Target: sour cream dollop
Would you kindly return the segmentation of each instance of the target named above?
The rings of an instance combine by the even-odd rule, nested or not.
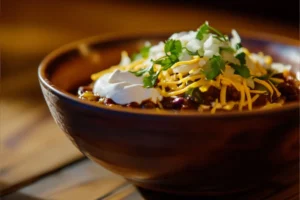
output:
[[[98,94],[102,97],[110,98],[111,99],[118,104],[123,105],[135,102],[139,104],[146,100],[150,100],[155,103],[162,100],[162,97],[157,89],[153,88],[143,88],[143,77],[138,77],[131,73],[126,71],[115,70],[111,73],[108,73],[100,77],[95,83],[93,90],[93,92]]]

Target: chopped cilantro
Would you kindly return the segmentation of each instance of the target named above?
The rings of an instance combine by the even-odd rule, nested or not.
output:
[[[147,58],[149,55],[149,53],[151,46],[145,46],[140,50],[140,54],[141,54],[143,58]]]
[[[164,49],[166,56],[160,58],[156,60],[152,60],[154,64],[158,64],[161,65],[163,70],[167,70],[168,69],[174,64],[179,61],[179,56],[182,51],[182,45],[180,41],[179,40],[175,40],[171,39],[165,42],[165,46]]]
[[[227,39],[224,34],[221,33],[221,32],[214,28],[210,26],[209,25],[209,29],[215,33],[220,37],[223,39],[225,40],[223,41],[228,41],[228,37]]]
[[[209,32],[209,25],[206,23],[202,24],[199,28],[196,36],[196,38],[200,40],[203,40],[204,36],[204,34],[210,33]]]
[[[245,65],[246,64],[246,60],[245,56],[246,56],[244,52],[237,54],[235,57],[239,60],[241,65]]]
[[[130,72],[137,76],[139,76],[137,77],[144,75],[146,73],[148,73],[148,76],[144,76],[143,81],[145,89],[146,88],[154,87],[156,83],[158,76],[160,72],[161,71],[159,71],[155,73],[153,67],[154,66],[152,66],[147,68],[141,69],[135,72],[132,71]]]
[[[182,48],[185,49],[190,56],[194,56],[199,54],[197,52],[193,52],[189,50],[185,47]]]
[[[194,90],[196,89],[194,88],[190,88],[185,92],[185,96],[191,96],[192,95]]]
[[[255,77],[261,80],[267,80],[271,77],[270,76],[269,74],[267,74],[257,77]]]
[[[229,47],[220,47],[220,52],[225,51],[230,53],[234,53],[235,51],[233,48]]]
[[[143,68],[145,69],[140,69],[140,70],[133,72],[135,71],[130,71],[130,72],[139,77],[140,76],[141,76],[145,73],[149,71],[149,69],[147,68]]]
[[[202,40],[203,40],[205,34],[212,33],[216,34],[217,36],[215,38],[221,41],[228,41],[228,37],[227,37],[219,31],[216,29],[208,25],[207,21],[206,23],[205,23],[199,27],[196,37],[197,39]]]
[[[165,42],[165,46],[164,49],[166,56],[160,58],[156,60],[152,60],[153,64],[158,64],[162,66],[162,70],[166,70],[168,69],[174,64],[179,61],[179,56],[182,51],[182,46],[180,41],[178,40],[174,40],[170,39]],[[147,68],[139,70],[135,72],[130,72],[137,76],[141,76],[147,72],[148,72],[149,75],[144,77],[143,81],[144,85],[145,88],[153,87],[155,86],[158,76],[161,70],[156,72],[155,73],[152,65],[150,68]],[[142,57],[146,58],[149,56],[149,52],[150,46],[146,46],[141,49],[140,54]]]
[[[249,78],[250,76],[250,72],[247,66],[246,65],[246,56],[244,52],[240,53],[235,56],[240,62],[240,65],[232,63],[228,64],[236,71],[234,73],[239,75],[245,78]]]
[[[169,68],[173,65],[173,62],[170,57],[167,56],[160,58],[152,62],[155,64],[157,64],[161,65],[163,70],[167,70]]]
[[[239,65],[231,63],[230,65],[235,71],[234,73],[239,75],[245,78],[249,78],[250,76],[250,72],[247,66],[245,65]]]
[[[201,103],[203,102],[203,98],[199,89],[200,88],[189,88],[185,93],[185,97],[188,97],[193,101],[197,103]]]
[[[223,71],[225,67],[225,63],[224,60],[220,57],[222,56],[216,56],[214,55],[213,57],[209,59],[209,60],[204,67],[203,71],[205,75],[208,80],[211,80],[218,76],[221,72],[222,69]]]
[[[237,43],[236,46],[236,50],[237,50],[243,47],[241,43]]]
[[[257,77],[256,78],[263,80],[269,80],[269,78],[270,78],[275,74],[276,74],[274,70],[270,69],[267,69],[267,74]]]
[[[160,72],[161,71],[157,71],[155,74],[153,67],[153,66],[149,69],[148,74],[149,72],[149,76],[145,76],[143,80],[144,86],[146,88],[150,88],[155,86],[158,76]]]
[[[167,56],[173,55],[177,57],[178,57],[182,50],[182,46],[180,40],[176,40],[170,39],[166,41],[165,44],[164,50]]]
[[[255,84],[255,88],[253,89],[263,91],[267,92],[264,94],[267,95],[270,93],[268,89],[264,86],[260,84]]]

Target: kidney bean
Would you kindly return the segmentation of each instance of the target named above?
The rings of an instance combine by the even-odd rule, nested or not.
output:
[[[182,109],[185,110],[189,109],[193,109],[197,110],[200,104],[200,103],[195,102],[192,98],[188,97],[185,99],[184,100],[184,104],[182,105]]]
[[[236,88],[232,86],[228,86],[227,88],[226,95],[226,100],[229,101],[239,101],[240,99],[240,92],[236,90]]]
[[[161,103],[164,109],[172,109],[173,107],[173,102],[172,104],[173,98],[167,97],[166,98],[163,98],[162,102],[161,100]]]
[[[136,102],[132,102],[126,105],[127,107],[136,108],[140,108],[140,105]]]
[[[106,105],[116,104],[113,100],[109,98],[105,98],[104,102],[102,102]]]
[[[278,85],[278,89],[281,93],[282,95],[286,97],[286,101],[288,102],[293,101],[299,101],[300,98],[299,97],[300,93],[299,95],[299,88],[295,87],[295,85],[292,85],[290,82],[286,81],[288,82],[281,83]]]
[[[182,106],[185,100],[183,97],[178,97],[174,99],[173,99],[172,103],[173,105],[172,104],[173,109],[180,109]]]
[[[201,93],[203,98],[203,103],[209,105],[213,102],[218,98],[219,98],[220,94],[220,90],[217,88],[212,86],[205,92]]]

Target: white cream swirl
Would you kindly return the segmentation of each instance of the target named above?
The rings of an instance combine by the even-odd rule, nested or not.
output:
[[[116,104],[124,105],[130,103],[135,102],[139,104],[146,100],[150,100],[155,103],[159,100],[162,100],[162,97],[157,89],[153,88],[143,88],[143,77],[138,77],[131,73],[125,71],[115,70],[114,72],[105,74],[98,79],[97,80],[94,85],[93,92],[98,94],[102,97],[111,98]]]

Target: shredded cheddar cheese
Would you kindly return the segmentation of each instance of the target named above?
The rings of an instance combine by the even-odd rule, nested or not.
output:
[[[186,61],[182,61],[175,63],[172,67],[171,65],[171,69],[173,69],[179,66],[184,65],[189,65],[199,62],[200,58],[198,57],[197,57],[192,60]]]
[[[228,86],[224,85],[221,87],[220,98],[221,105],[226,105],[226,93],[227,87]]]
[[[167,97],[171,97],[181,95],[188,91],[191,88],[198,88],[203,93],[207,92],[210,87],[213,86],[220,89],[220,102],[216,99],[211,109],[211,113],[215,113],[217,109],[232,110],[237,104],[240,112],[244,106],[248,106],[248,110],[252,110],[253,104],[261,94],[264,94],[268,91],[250,89],[247,84],[247,80],[236,74],[229,75],[223,74],[218,75],[215,80],[207,80],[203,74],[198,69],[198,73],[191,73],[186,74],[180,73],[175,73],[171,70],[182,65],[191,65],[197,63],[202,59],[195,55],[192,60],[176,62],[170,69],[160,73],[158,77],[159,81],[157,85],[162,96]],[[121,68],[121,69],[129,71],[134,71],[145,68],[145,59],[140,59],[126,66],[114,66],[108,69],[91,75],[91,79],[95,81],[100,77],[105,74]],[[283,80],[279,78],[272,78],[268,81],[261,80],[255,77],[253,80],[257,84],[263,85],[268,90],[272,96],[274,92],[278,98],[281,94],[271,81],[282,84]],[[240,94],[240,98],[239,102],[231,101],[227,102],[226,97],[228,86],[233,86]],[[269,103],[261,109],[267,109],[280,106],[280,103]],[[255,66],[260,75],[268,72],[257,63]],[[211,108],[207,105],[200,105],[198,110],[202,112]],[[154,64],[154,71],[160,70],[160,66]],[[162,103],[158,102],[159,109],[163,109]],[[265,58],[267,62],[270,62],[271,58]],[[226,70],[230,70],[230,66],[226,66]],[[249,53],[247,49],[245,49],[245,53]],[[195,72],[196,68],[190,71]],[[85,94],[87,98],[89,94]],[[252,98],[251,94],[255,95]]]
[[[105,74],[110,73],[117,69],[134,73],[136,76],[144,78],[141,82],[144,82],[144,88],[154,88],[158,90],[160,97],[186,97],[197,90],[199,96],[216,92],[217,96],[213,94],[214,99],[209,98],[210,105],[204,105],[205,100],[201,99],[197,105],[198,111],[202,112],[209,110],[213,115],[219,108],[228,111],[235,109],[241,111],[244,109],[251,110],[261,102],[255,102],[261,97],[267,97],[272,101],[261,107],[263,109],[268,109],[281,106],[284,102],[283,98],[273,98],[274,93],[277,97],[281,97],[281,93],[276,86],[281,83],[285,83],[283,78],[276,78],[280,76],[272,77],[274,73],[270,71],[273,60],[271,56],[266,56],[261,52],[257,54],[250,53],[248,49],[241,47],[240,41],[237,45],[232,45],[230,40],[223,38],[215,42],[217,36],[208,38],[203,41],[197,41],[189,45],[189,41],[185,42],[174,39],[165,42],[165,45],[170,42],[169,46],[156,46],[153,51],[158,51],[159,55],[150,57],[148,52],[148,57],[141,56],[135,59],[131,62],[127,52],[123,51],[120,64],[91,75],[91,79],[95,81]],[[205,41],[207,46],[212,45],[219,45],[216,53],[210,54],[214,49],[209,50],[202,49]],[[158,101],[158,109],[163,109],[162,103]],[[283,72],[284,77],[290,75],[288,71]],[[145,86],[145,78],[149,83]],[[87,99],[90,94],[84,94]],[[225,54],[221,48],[226,49]],[[234,93],[231,98],[230,92]],[[180,37],[180,34],[173,37]],[[226,57],[226,53],[231,55]],[[240,47],[232,47],[240,45]],[[150,76],[151,80],[147,80]]]
[[[224,110],[228,110],[229,111],[233,109],[236,104],[237,106],[237,103],[232,101],[229,102],[224,106],[223,107]]]
[[[247,86],[246,81],[244,78],[243,83],[245,92],[247,99],[248,105],[248,109],[251,110],[252,110],[252,104],[251,95],[248,87]]]
[[[260,94],[256,94],[252,99],[251,98],[252,104],[258,99],[259,95]]]
[[[271,86],[275,92],[277,97],[280,97],[281,95],[281,93],[279,91],[274,85],[271,81],[268,81]]]
[[[257,94],[263,94],[267,92],[268,91],[258,90],[250,90],[250,93]]]
[[[239,106],[239,111],[242,111],[245,100],[245,92],[243,87],[241,87],[240,94],[241,96]]]
[[[230,79],[225,77],[221,77],[222,81],[222,84],[229,85],[233,85],[236,89],[238,91],[242,90],[241,89],[240,85],[233,80]]]
[[[214,103],[212,110],[211,108],[211,113],[214,114],[218,108],[221,108],[221,106],[218,101],[218,99],[216,99]]]
[[[280,107],[283,105],[280,103],[268,103],[268,104],[262,107],[261,109],[271,109]]]
[[[269,79],[269,80],[274,82],[277,83],[282,83],[285,81],[279,78],[270,77],[272,78],[270,78]]]
[[[272,86],[270,86],[270,84],[263,80],[262,80],[255,78],[254,81],[266,87],[269,91],[271,95],[272,97],[273,95],[273,91],[274,93]]]

